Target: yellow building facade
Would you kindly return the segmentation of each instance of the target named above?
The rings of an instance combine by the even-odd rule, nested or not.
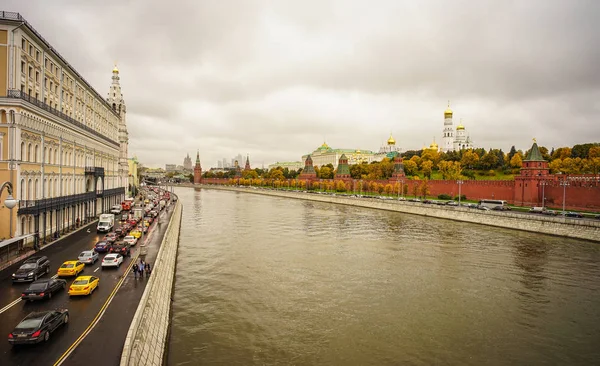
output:
[[[108,211],[111,205],[121,203],[128,181],[127,150],[128,139],[125,117],[125,107],[120,89],[118,69],[114,69],[108,98],[104,98],[18,13],[0,12],[0,184],[9,181],[13,188],[13,196],[20,201],[12,211],[2,205],[8,194],[4,191],[0,200],[0,240],[11,237],[30,236],[44,240],[49,236],[59,234],[92,219],[100,213]]]

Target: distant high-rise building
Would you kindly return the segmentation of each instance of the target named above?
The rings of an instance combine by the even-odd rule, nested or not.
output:
[[[184,159],[183,165],[183,169],[188,170],[192,170],[193,166],[192,165],[192,161],[188,153],[186,157]]]
[[[225,158],[223,158],[222,162],[223,166],[221,167],[226,168],[228,167],[227,159]]]
[[[167,173],[171,172],[175,172],[177,169],[177,165],[175,164],[166,164],[165,166],[165,170]]]
[[[224,168],[223,167],[223,162],[219,160],[218,162],[217,160],[217,167],[220,169]]]

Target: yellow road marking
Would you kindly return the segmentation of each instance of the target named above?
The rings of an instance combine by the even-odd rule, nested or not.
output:
[[[99,321],[103,315],[107,308],[110,303],[126,278],[131,268],[138,258],[137,254],[132,260],[125,271],[122,277],[117,284],[103,305],[98,313],[87,328],[85,330],[72,345],[68,348],[66,352],[62,354],[59,358],[54,364],[54,366],[58,366],[62,364],[66,359],[85,338],[91,331]]]

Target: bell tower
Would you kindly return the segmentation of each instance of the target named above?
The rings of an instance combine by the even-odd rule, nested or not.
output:
[[[444,125],[442,141],[441,151],[446,152],[455,150],[453,145],[454,139],[453,116],[453,112],[450,108],[450,101],[448,101],[448,106],[444,113]]]
[[[125,187],[127,192],[129,190],[128,183],[129,170],[128,159],[128,134],[126,120],[126,109],[120,84],[119,71],[116,64],[112,71],[112,82],[109,91],[107,101],[111,106],[114,112],[116,112],[120,117],[118,129],[119,147],[120,145],[118,171],[118,187]]]

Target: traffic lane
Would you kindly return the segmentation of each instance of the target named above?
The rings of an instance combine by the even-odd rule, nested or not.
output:
[[[96,326],[66,360],[65,365],[85,365],[90,366],[119,365],[124,343],[132,320],[134,316],[148,280],[147,278],[135,279],[133,274],[129,273],[101,320]],[[148,251],[145,260],[153,266],[170,218],[172,214],[171,210],[160,218],[161,224],[154,227],[154,233],[147,245]],[[94,353],[101,354],[102,358],[90,358],[89,355]]]
[[[59,267],[67,260],[76,260],[82,251],[93,249],[96,242],[103,238],[105,234],[96,232],[94,223],[87,228],[75,233],[68,237],[38,252],[36,255],[40,255],[47,256],[50,262],[50,271],[48,275],[44,275],[40,278],[49,278],[57,273]],[[0,279],[0,309],[20,297],[21,292],[29,286],[31,282],[12,283],[12,273],[19,268],[22,262],[18,264],[10,267],[1,272]],[[88,228],[90,232],[87,232]]]
[[[95,265],[91,266],[84,271],[85,275],[97,276],[100,280],[99,286],[90,296],[68,297],[68,288],[75,278],[68,278],[66,290],[57,293],[49,300],[30,302],[22,301],[0,315],[0,335],[6,337],[23,318],[31,312],[48,310],[58,308],[65,308],[69,310],[69,323],[51,335],[49,342],[32,345],[13,347],[6,340],[0,340],[0,364],[7,365],[29,365],[34,363],[46,365],[52,365],[85,330],[96,316],[114,289],[117,283],[123,275],[132,259],[127,256],[120,268],[109,268],[101,269],[99,260]]]

